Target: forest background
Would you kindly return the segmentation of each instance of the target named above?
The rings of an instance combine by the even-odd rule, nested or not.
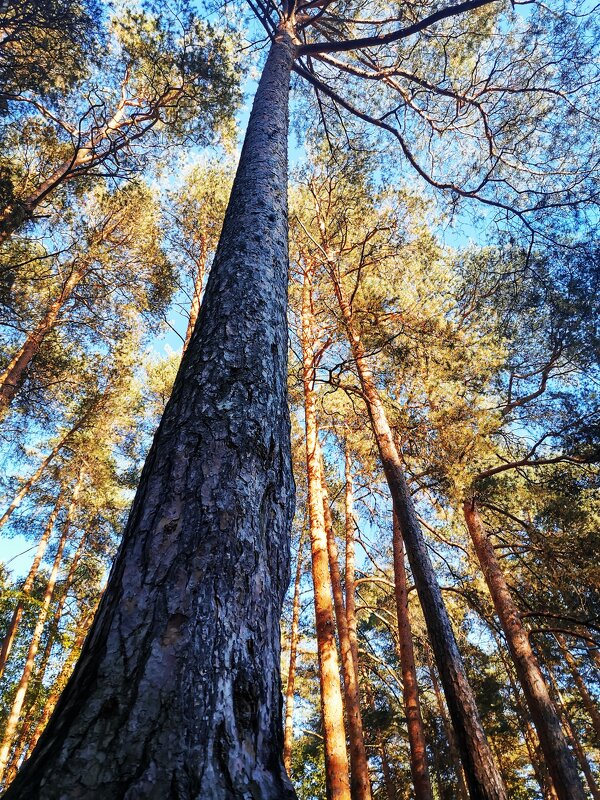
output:
[[[437,181],[421,179],[385,138],[331,94],[311,88],[295,75],[291,110],[289,378],[296,505],[292,536],[292,579],[282,618],[282,675],[285,699],[285,760],[299,798],[345,797],[331,760],[340,757],[353,798],[467,797],[465,778],[410,567],[407,574],[391,498],[366,409],[380,403],[401,460],[495,760],[511,798],[558,797],[522,685],[517,644],[506,641],[516,618],[542,674],[587,797],[600,798],[598,499],[598,262],[596,190],[595,28],[588,26],[585,40],[574,39],[556,80],[577,62],[580,84],[566,92],[564,117],[548,107],[548,93],[523,108],[495,135],[526,139],[532,176],[549,164],[545,141],[561,136],[563,149],[549,170],[562,184],[541,198],[529,217]],[[2,105],[0,319],[1,606],[1,771],[6,785],[35,746],[80,652],[120,539],[143,463],[201,308],[203,292],[216,248],[258,73],[268,41],[239,6],[211,7],[31,3],[3,24]],[[476,141],[482,122],[468,116],[476,104],[457,88],[468,73],[479,89],[477,48],[466,33],[445,68],[450,75],[441,106],[423,98],[432,87],[397,88],[419,123],[412,123],[417,158],[456,158],[448,130]],[[474,36],[507,36],[483,11]],[[543,51],[533,73],[555,77]],[[338,708],[337,726],[322,717],[322,704]],[[507,158],[508,167],[525,161],[517,143]],[[530,13],[526,5],[514,12],[525,28]],[[332,630],[329,639],[315,621],[315,610]],[[552,34],[562,42],[575,32],[559,27]],[[372,106],[386,105],[375,84]]]

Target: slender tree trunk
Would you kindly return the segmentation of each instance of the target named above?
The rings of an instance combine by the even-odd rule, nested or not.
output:
[[[64,549],[69,539],[71,526],[78,504],[79,495],[83,478],[83,468],[74,489],[52,567],[31,639],[25,664],[7,720],[0,747],[0,782],[2,782],[7,764],[9,759],[10,749],[13,742],[33,670],[37,653],[46,622],[54,590],[62,561]]]
[[[87,265],[73,271],[63,285],[59,294],[48,307],[43,317],[33,331],[29,334],[4,371],[0,376],[0,418],[4,415],[15,396],[24,378],[26,371],[38,352],[44,339],[53,329],[57,322],[60,312],[85,274]]]
[[[465,520],[495,608],[501,623],[515,667],[527,703],[554,786],[560,800],[585,800],[585,794],[576,764],[564,735],[559,716],[555,708],[516,605],[513,600],[492,546],[486,534],[474,500],[465,502],[464,507]]]
[[[21,589],[21,596],[14,611],[0,649],[0,677],[2,677],[16,636],[26,600],[30,594],[42,560],[47,548],[48,543],[53,531],[55,522],[63,502],[63,493],[62,490],[51,512],[42,535],[39,541],[34,558],[29,571]]]
[[[280,613],[289,578],[289,536],[293,507],[289,420],[286,399],[287,331],[287,145],[289,80],[296,47],[283,22],[273,42],[257,91],[225,220],[199,317],[145,465],[117,558],[93,625],[73,673],[36,748],[11,785],[5,800],[70,800],[141,799],[279,800],[295,797],[282,764],[283,736],[280,675]]]
[[[37,469],[17,492],[9,505],[0,518],[0,528],[5,524],[35,483],[37,482],[48,466],[60,451],[74,431],[81,426],[78,422],[53,448],[51,452],[45,457]]]
[[[561,634],[557,634],[556,638],[562,653],[581,696],[585,708],[590,718],[598,742],[600,745],[600,712],[594,700],[590,694],[584,681],[580,673],[575,659],[567,647],[565,639]]]
[[[344,603],[344,599],[339,568],[338,553],[323,466],[321,461],[321,479],[331,583],[338,632],[344,687],[344,693],[348,731],[351,771],[351,795],[354,800],[371,800],[371,790],[368,764],[365,747],[361,713],[358,680],[355,668]]]
[[[430,650],[426,649],[427,663],[430,677],[440,716],[448,742],[449,751],[451,760],[457,780],[457,796],[458,800],[468,800],[468,793],[464,778],[463,770],[459,752],[456,743],[455,735],[450,721],[448,717],[442,694],[429,651]]]
[[[397,800],[397,796],[395,786],[390,767],[387,751],[383,737],[381,737],[380,746],[380,750],[382,765],[382,770],[387,799],[388,800]]]
[[[300,595],[300,585],[302,573],[303,561],[304,529],[299,540],[293,600],[292,621],[290,635],[290,649],[285,712],[283,759],[284,767],[289,775],[291,771],[291,761],[293,741],[293,720],[297,650],[299,635]]]
[[[600,789],[597,784],[584,750],[580,742],[563,699],[562,694],[554,675],[551,667],[547,664],[547,671],[555,696],[564,727],[566,735],[575,753],[580,766],[581,770],[584,775],[591,794],[594,800],[600,800]]]
[[[346,441],[345,456],[345,591],[347,624],[356,677],[359,678],[359,670],[358,647],[356,612],[355,596],[356,592],[355,579],[355,526],[351,452]]]
[[[304,278],[302,297],[302,324],[301,337],[302,343],[308,497],[316,627],[325,751],[326,779],[329,800],[351,800],[340,676],[334,630],[334,612],[331,598],[327,534],[325,524],[321,469],[321,455],[317,432],[316,408],[313,387],[315,374],[313,342],[311,337],[313,328],[311,272],[306,271]]]
[[[427,763],[426,742],[420,704],[408,603],[408,590],[404,556],[403,542],[397,515],[393,514],[393,555],[395,586],[395,596],[399,637],[399,644],[403,683],[403,698],[407,723],[410,752],[410,764],[416,800],[434,800]]]
[[[506,790],[485,735],[474,698],[433,568],[404,475],[403,467],[366,355],[349,303],[342,288],[334,263],[330,262],[332,279],[358,373],[373,431],[399,523],[443,686],[472,800],[507,800]]]
[[[202,249],[197,264],[197,270],[195,278],[192,298],[190,308],[186,333],[183,348],[184,354],[187,349],[199,315],[206,268],[206,246],[204,241],[202,241]]]

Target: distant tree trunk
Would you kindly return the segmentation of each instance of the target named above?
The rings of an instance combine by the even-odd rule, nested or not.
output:
[[[282,764],[283,736],[280,673],[280,613],[289,578],[289,536],[293,507],[289,420],[286,399],[287,327],[287,145],[289,80],[296,46],[283,23],[272,46],[258,87],[230,200],[199,318],[149,454],[109,582],[80,659],[37,746],[8,791],[5,800],[67,800],[116,798],[202,800],[281,800],[295,797]]]
[[[397,795],[390,767],[387,751],[383,737],[381,737],[380,744],[380,750],[382,765],[382,770],[387,799],[388,800],[397,800]]]
[[[183,348],[184,354],[187,349],[199,315],[206,268],[206,244],[203,238],[201,245],[201,251],[196,262],[197,271],[195,276],[193,292],[191,301],[187,328]]]
[[[400,527],[396,513],[393,514],[393,555],[395,586],[395,597],[398,625],[400,655],[403,681],[403,696],[410,749],[410,764],[416,800],[433,800],[433,794],[428,771],[426,745],[420,702],[408,605],[408,590],[404,557],[404,549]]]
[[[299,540],[293,600],[292,621],[290,635],[290,648],[288,677],[286,691],[285,720],[284,731],[283,762],[288,775],[291,771],[291,761],[293,741],[293,720],[297,650],[299,635],[300,598],[300,585],[302,573],[303,561],[304,529]]]
[[[30,594],[41,563],[54,528],[55,522],[63,503],[63,491],[61,491],[47,522],[38,544],[32,564],[21,589],[21,596],[17,603],[3,640],[0,652],[0,678],[3,675],[18,629],[23,612],[26,599]]]
[[[39,466],[36,470],[17,492],[10,504],[0,518],[0,528],[6,523],[12,514],[19,506],[21,502],[31,489],[33,485],[37,482],[48,466],[64,446],[68,439],[76,429],[80,427],[79,421],[53,448],[49,454],[44,458]]]
[[[428,649],[426,647],[426,653],[428,669],[439,713],[448,742],[449,751],[452,764],[457,780],[457,796],[458,800],[469,800],[461,762],[452,725],[448,717],[442,694],[432,661],[431,656]]]
[[[547,670],[564,726],[565,732],[574,751],[589,788],[591,794],[594,800],[600,800],[600,790],[591,769],[589,762],[573,725],[551,667],[547,664]]]
[[[507,800],[506,791],[482,727],[474,698],[433,568],[404,475],[403,467],[366,355],[349,303],[345,295],[334,263],[329,264],[336,294],[357,370],[375,438],[405,545],[450,712],[472,800]]]
[[[348,631],[357,681],[359,677],[359,668],[357,630],[355,595],[356,590],[355,581],[355,527],[351,454],[348,444],[346,441],[345,456],[345,584],[346,614],[348,626]]]
[[[576,685],[582,698],[583,703],[592,723],[596,738],[600,745],[600,712],[594,700],[590,694],[577,666],[576,660],[568,649],[564,636],[560,634],[556,634],[557,641]]]
[[[303,364],[303,380],[304,392],[308,497],[317,642],[325,750],[326,779],[329,800],[351,800],[340,676],[334,629],[334,610],[332,605],[327,536],[325,522],[321,470],[321,454],[317,432],[316,406],[313,388],[315,373],[313,340],[312,287],[312,273],[306,270],[302,292],[301,337]]]
[[[60,312],[87,271],[87,265],[73,270],[63,285],[60,292],[47,308],[44,315],[33,331],[30,332],[0,377],[0,419],[4,415],[15,396],[24,378],[26,371],[38,352],[45,338],[53,329],[56,325]]]
[[[348,627],[338,560],[338,553],[323,466],[321,468],[321,478],[331,583],[335,610],[343,675],[344,693],[348,731],[351,771],[351,795],[354,800],[371,800],[371,789],[367,757],[365,747],[360,704],[358,678],[355,668]]]
[[[31,676],[33,672],[36,657],[46,622],[54,590],[62,561],[64,549],[69,540],[71,527],[77,508],[84,473],[81,469],[74,489],[52,567],[31,639],[25,663],[17,689],[7,720],[2,740],[0,744],[0,782],[2,782],[7,764],[9,759],[10,749],[14,739]]]
[[[464,502],[464,514],[467,526],[492,599],[506,638],[507,642],[541,746],[556,791],[560,800],[585,800],[585,793],[576,765],[563,732],[560,719],[551,698],[542,673],[530,643],[528,634],[522,622],[519,611],[513,600],[492,545],[486,534],[474,500]]]

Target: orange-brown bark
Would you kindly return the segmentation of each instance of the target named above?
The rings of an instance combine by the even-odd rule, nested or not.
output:
[[[299,634],[300,596],[300,586],[303,562],[304,530],[300,537],[294,586],[292,618],[290,637],[290,650],[288,676],[286,690],[286,698],[284,732],[283,762],[288,775],[290,774],[293,739],[293,718],[297,649]]]
[[[337,624],[344,685],[344,694],[348,727],[351,774],[351,793],[353,800],[371,800],[371,789],[361,715],[358,680],[352,651],[338,561],[338,554],[323,467],[321,473],[323,499],[331,582]]]
[[[495,608],[501,623],[518,677],[523,689],[525,697],[556,792],[561,800],[584,800],[585,794],[575,761],[570,751],[563,731],[558,713],[553,703],[518,609],[512,597],[493,547],[486,534],[474,500],[465,502],[464,509],[465,520]]]
[[[302,328],[303,376],[305,407],[306,451],[308,487],[308,499],[316,627],[325,751],[326,777],[329,800],[350,800],[350,790],[340,675],[334,631],[334,614],[330,590],[329,563],[321,481],[321,456],[317,433],[316,405],[313,388],[315,373],[313,344],[311,336],[313,326],[311,274],[307,272],[304,278],[302,298]]]
[[[576,685],[582,698],[583,703],[591,721],[598,742],[600,745],[600,712],[594,700],[590,694],[578,668],[577,663],[567,646],[565,638],[562,634],[557,634],[556,637],[563,655]]]
[[[356,611],[355,596],[355,528],[352,470],[351,456],[348,444],[346,442],[345,457],[345,591],[347,624],[355,671],[358,679],[359,672]]]
[[[403,685],[403,699],[407,723],[410,752],[410,765],[416,800],[433,800],[433,794],[428,770],[425,735],[421,710],[408,605],[408,590],[404,557],[404,547],[397,515],[393,514],[393,555],[395,586],[395,596],[398,626],[400,655]]]

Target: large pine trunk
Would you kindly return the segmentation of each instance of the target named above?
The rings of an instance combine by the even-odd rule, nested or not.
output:
[[[472,800],[507,800],[506,790],[495,762],[480,720],[474,696],[470,686],[450,621],[427,549],[404,473],[404,469],[366,355],[351,309],[336,271],[336,264],[330,263],[331,275],[354,360],[378,449],[412,571],[451,717],[466,778]]]
[[[121,798],[128,800],[236,800],[293,798],[294,794],[282,764],[279,619],[289,576],[289,538],[293,501],[286,385],[287,335],[287,147],[289,79],[294,53],[293,39],[282,28],[272,46],[258,88],[228,209],[197,325],[176,378],[174,389],[153,443],[103,600],[74,672],[35,751],[9,789],[7,799],[59,800]]]
[[[505,635],[512,659],[530,711],[553,783],[560,800],[584,800],[585,794],[578,772],[575,760],[570,751],[562,729],[561,722],[553,703],[518,610],[514,602],[491,543],[484,530],[482,521],[474,501],[467,501],[464,505],[465,520],[493,602]]]

